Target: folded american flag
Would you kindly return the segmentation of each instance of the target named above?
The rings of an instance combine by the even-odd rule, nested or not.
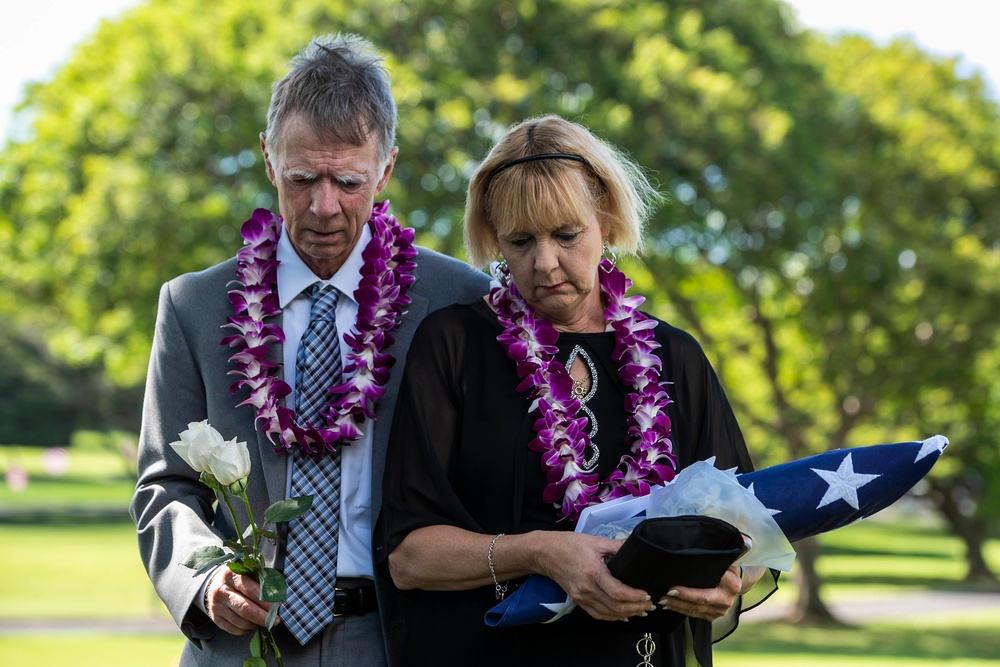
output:
[[[947,438],[937,435],[926,440],[835,450],[737,476],[737,480],[764,505],[790,542],[827,532],[870,516],[894,503],[928,473],[948,444]],[[556,621],[574,607],[563,590],[552,579],[539,575],[531,575],[517,590],[486,613],[484,623],[495,627]]]

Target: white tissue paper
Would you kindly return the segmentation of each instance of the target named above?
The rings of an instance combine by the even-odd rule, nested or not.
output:
[[[722,471],[713,466],[714,459],[694,463],[681,471],[670,484],[653,488],[647,497],[630,499],[627,518],[621,518],[589,528],[585,532],[612,539],[625,539],[636,525],[646,518],[694,515],[710,516],[730,523],[751,539],[753,545],[735,562],[744,566],[763,566],[786,572],[790,571],[796,555],[793,548],[767,508],[748,490],[737,481],[734,471]],[[644,509],[644,516],[635,516]],[[580,524],[587,523],[582,515]]]

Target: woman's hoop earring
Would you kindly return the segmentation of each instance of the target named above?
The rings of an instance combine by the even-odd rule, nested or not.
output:
[[[602,249],[602,253],[603,257],[609,261],[612,267],[616,266],[617,261],[617,257],[613,249],[611,248],[605,243]]]
[[[505,259],[500,259],[502,260],[490,264],[489,271],[490,275],[498,282],[503,282],[509,274],[509,269]]]

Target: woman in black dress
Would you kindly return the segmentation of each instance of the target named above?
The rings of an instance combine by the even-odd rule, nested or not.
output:
[[[715,456],[717,468],[753,469],[735,417],[714,372],[697,342],[687,333],[638,311],[641,298],[625,296],[630,282],[605,256],[608,246],[629,254],[640,250],[642,225],[657,196],[636,165],[580,125],[549,115],[513,126],[497,143],[471,179],[465,223],[466,244],[473,262],[482,265],[503,256],[494,272],[500,284],[483,300],[438,311],[424,320],[411,343],[390,439],[376,549],[407,604],[406,622],[389,627],[389,644],[401,647],[405,664],[548,665],[635,665],[641,658],[659,665],[711,664],[712,621],[722,618],[731,630],[741,598],[765,573],[733,566],[714,590],[677,587],[659,601],[615,579],[604,564],[622,542],[573,532],[580,511],[587,505],[626,495],[643,495],[691,463]],[[533,572],[553,578],[582,610],[556,623],[503,628],[486,627],[483,614]],[[655,632],[656,609],[679,611],[687,620],[669,632]]]

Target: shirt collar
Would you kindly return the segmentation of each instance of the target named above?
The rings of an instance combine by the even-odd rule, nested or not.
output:
[[[365,248],[372,238],[371,227],[366,223],[353,250],[338,271],[329,280],[324,281],[314,274],[297,253],[289,240],[287,231],[283,226],[276,253],[279,264],[277,271],[279,306],[283,309],[304,290],[317,281],[332,285],[354,302],[354,293],[359,285],[364,261],[362,255]]]

